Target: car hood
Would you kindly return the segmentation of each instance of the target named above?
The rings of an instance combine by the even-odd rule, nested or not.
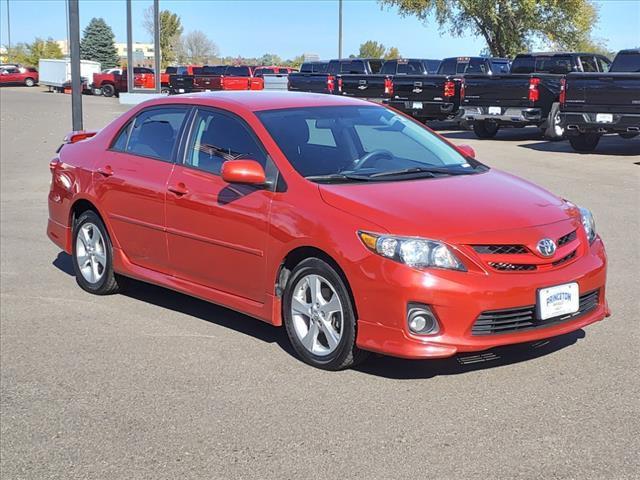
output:
[[[483,232],[519,229],[549,224],[575,218],[576,208],[553,194],[529,182],[504,172],[493,169],[483,173],[427,179],[388,182],[348,184],[320,184],[319,188],[321,196],[327,204],[378,225],[389,233],[398,235],[417,236],[442,240],[463,238]]]

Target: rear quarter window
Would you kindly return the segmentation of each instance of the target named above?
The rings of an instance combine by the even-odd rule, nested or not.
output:
[[[187,111],[187,107],[163,107],[144,110],[137,115],[133,121],[125,152],[165,161],[171,161],[172,157]]]

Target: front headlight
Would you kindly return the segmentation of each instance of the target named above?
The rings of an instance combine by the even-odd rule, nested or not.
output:
[[[415,268],[433,267],[465,271],[465,267],[450,248],[443,243],[427,239],[376,234],[367,232],[358,232],[359,237],[367,248],[380,255]]]
[[[596,228],[594,219],[591,211],[585,208],[580,207],[581,221],[590,244],[595,240],[596,236]]]

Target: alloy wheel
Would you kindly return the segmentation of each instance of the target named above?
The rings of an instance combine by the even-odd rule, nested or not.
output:
[[[95,284],[99,282],[105,274],[107,262],[105,243],[104,239],[98,227],[94,223],[87,222],[78,229],[76,240],[76,260],[81,273],[84,279],[91,284]]]

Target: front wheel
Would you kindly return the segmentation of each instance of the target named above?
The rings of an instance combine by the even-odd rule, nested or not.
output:
[[[573,149],[581,153],[586,153],[594,151],[598,144],[601,136],[596,133],[585,133],[577,136],[573,136],[569,137],[569,141]]]
[[[115,93],[115,87],[110,84],[106,84],[101,87],[102,95],[105,97],[112,97]]]
[[[497,123],[484,120],[480,121],[473,121],[473,130],[476,136],[481,139],[489,139],[495,137],[499,129],[499,127]]]
[[[35,84],[35,80],[32,78],[29,78],[25,79],[25,86],[29,87],[33,87]]]
[[[107,231],[100,217],[94,211],[86,211],[79,216],[74,225],[73,234],[74,241],[72,246],[73,264],[77,283],[84,290],[97,295],[106,295],[116,293],[120,290],[117,278],[113,270],[113,262],[112,245]]]
[[[283,295],[283,319],[288,336],[295,351],[302,360],[315,367],[330,370],[339,370],[351,367],[365,359],[369,353],[359,349],[355,344],[356,336],[356,320],[352,303],[349,294],[341,277],[329,264],[317,258],[310,258],[303,261],[294,268]]]

